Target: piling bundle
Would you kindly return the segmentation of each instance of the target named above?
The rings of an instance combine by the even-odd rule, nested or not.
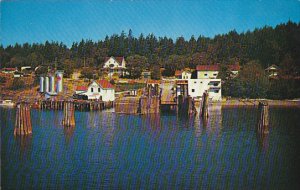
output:
[[[63,126],[68,127],[74,127],[75,125],[75,113],[74,115],[75,108],[74,103],[70,101],[65,101],[64,104],[64,117],[62,122]]]
[[[140,114],[144,114],[159,113],[159,111],[160,97],[158,96],[151,96],[153,97],[142,96],[140,99],[139,106]]]
[[[120,98],[115,100],[115,112],[118,113],[134,114],[138,114],[139,104],[139,98],[135,97],[123,97],[125,98]]]
[[[201,108],[201,112],[200,113],[202,118],[207,119],[208,117],[208,109],[209,101],[208,103],[209,97],[209,96],[207,92],[204,92],[202,98]]]
[[[160,97],[158,96],[154,96],[150,97],[146,96],[142,96],[140,97],[127,97],[121,98],[116,100],[114,105],[116,114],[117,113],[134,114],[142,114],[159,113]]]
[[[187,96],[179,95],[177,99],[178,111],[179,114],[188,115],[192,115],[196,113],[195,103],[193,98],[189,96]]]
[[[257,132],[260,134],[268,134],[269,132],[269,106],[267,102],[259,102],[258,107],[258,117],[257,128]]]
[[[14,135],[25,135],[32,134],[31,113],[30,115],[30,106],[29,104],[25,102],[22,102],[17,104],[16,117],[14,133]]]

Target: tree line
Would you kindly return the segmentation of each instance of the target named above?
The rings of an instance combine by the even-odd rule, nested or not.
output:
[[[134,36],[130,29],[127,34],[124,31],[120,34],[114,34],[96,42],[87,39],[79,42],[74,42],[69,48],[63,43],[54,41],[50,42],[29,44],[29,43],[10,45],[6,47],[0,46],[1,68],[6,67],[13,67],[46,65],[51,66],[57,65],[60,69],[64,69],[67,73],[71,73],[73,69],[85,67],[98,68],[102,68],[106,56],[124,56],[128,62],[127,67],[134,78],[139,77],[142,70],[149,69],[157,71],[160,66],[165,68],[162,74],[165,76],[172,76],[176,70],[188,67],[193,69],[200,64],[217,64],[225,65],[238,63],[243,66],[252,61],[256,61],[263,70],[274,63],[282,69],[282,74],[288,76],[300,76],[300,23],[289,21],[286,23],[280,24],[275,27],[266,26],[262,28],[257,28],[252,31],[237,33],[235,30],[209,38],[201,35],[197,37],[192,36],[188,40],[181,36],[174,40],[168,37],[157,37],[153,34]]]

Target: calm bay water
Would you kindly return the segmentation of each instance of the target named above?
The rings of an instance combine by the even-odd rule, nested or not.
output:
[[[76,127],[72,129],[66,129],[61,125],[62,111],[46,111],[32,110],[31,114],[33,129],[32,136],[15,138],[13,134],[15,110],[0,108],[1,136],[1,189],[97,189],[101,188],[112,189],[174,189],[197,189],[201,188],[218,189],[299,189],[299,178],[298,171],[300,160],[299,150],[300,140],[300,109],[292,108],[270,108],[270,134],[263,139],[257,137],[255,131],[257,111],[253,108],[227,108],[211,110],[211,115],[207,123],[203,123],[198,117],[192,118],[184,118],[178,117],[174,114],[166,114],[146,116],[124,115],[119,115],[110,111],[102,112],[76,112]]]

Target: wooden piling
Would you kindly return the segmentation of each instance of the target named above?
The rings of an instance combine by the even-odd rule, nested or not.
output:
[[[75,110],[74,102],[69,101],[65,101],[64,104],[64,117],[62,123],[65,127],[75,127],[75,116],[74,112]]]
[[[25,102],[22,102],[17,104],[16,119],[15,124],[14,135],[25,135],[32,134],[31,113],[30,115],[30,106],[29,104]]]
[[[201,110],[200,114],[201,112],[201,117],[204,118],[208,118],[208,109],[209,101],[208,103],[209,97],[209,96],[207,92],[204,92],[202,98]]]
[[[259,102],[258,107],[258,117],[257,128],[257,132],[260,134],[268,134],[269,132],[269,106],[267,102]]]

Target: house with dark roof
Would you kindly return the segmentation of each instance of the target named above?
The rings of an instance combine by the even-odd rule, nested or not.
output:
[[[95,100],[110,101],[114,101],[115,99],[115,88],[109,81],[105,80],[96,80],[92,82],[87,86],[77,86],[75,92],[75,94],[79,96],[83,96],[83,95],[87,96],[89,100],[93,99]]]
[[[126,62],[124,57],[116,57],[110,56],[112,57],[106,57],[102,70],[108,72],[108,73],[111,78],[113,74],[118,74],[120,76],[124,76],[126,73]]]

